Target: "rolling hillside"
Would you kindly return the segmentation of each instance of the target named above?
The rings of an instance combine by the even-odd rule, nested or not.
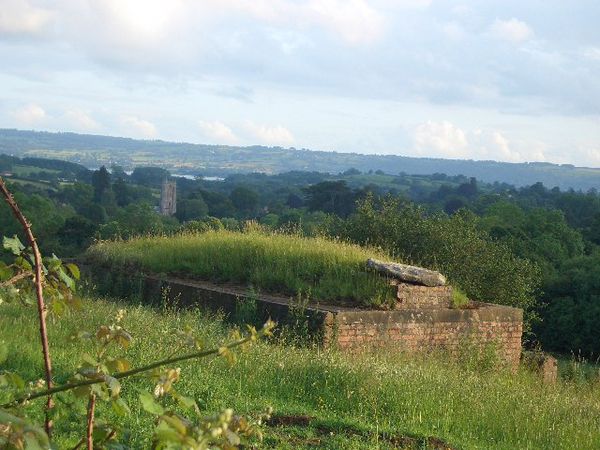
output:
[[[56,133],[0,129],[0,152],[20,156],[57,158],[79,163],[92,168],[115,163],[121,165],[127,169],[136,166],[157,165],[182,174],[201,174],[206,175],[255,172],[275,173],[297,170],[337,173],[354,167],[363,171],[382,170],[388,173],[428,174],[441,173],[473,177],[486,182],[505,182],[519,187],[541,182],[546,186],[586,191],[600,188],[600,169],[541,163],[509,163],[490,161],[456,160],[411,157],[392,155],[369,155],[353,153],[341,153],[289,148],[256,146],[243,147],[137,140],[126,138],[68,133]]]

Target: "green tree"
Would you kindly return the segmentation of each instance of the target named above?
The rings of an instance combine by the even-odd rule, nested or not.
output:
[[[175,215],[181,222],[185,222],[191,220],[196,220],[204,218],[208,215],[208,207],[200,195],[196,198],[182,199],[177,202],[177,210]]]
[[[230,195],[230,199],[235,208],[243,214],[247,215],[251,215],[255,213],[258,205],[258,194],[254,191],[248,188],[242,186],[238,186],[232,190]]]
[[[94,189],[94,200],[97,204],[101,202],[105,194],[111,187],[110,175],[108,171],[104,165],[98,170],[94,171],[92,175],[92,185]]]
[[[347,185],[345,181],[326,181],[309,186],[305,190],[308,208],[312,211],[322,211],[335,214],[344,217],[348,216],[354,209],[356,198],[353,192]]]
[[[377,207],[372,196],[359,203],[357,212],[345,221],[338,220],[330,225],[329,231],[332,235],[348,239],[359,244],[379,246],[401,261],[439,270],[463,290],[471,299],[524,308],[528,322],[535,317],[536,296],[540,285],[540,276],[536,265],[514,255],[505,244],[492,241],[487,234],[479,228],[477,218],[473,213],[462,212],[449,217],[443,214],[427,215],[424,210],[410,203],[401,203],[393,198],[385,200]]]

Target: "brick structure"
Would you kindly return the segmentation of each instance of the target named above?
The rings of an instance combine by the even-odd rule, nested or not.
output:
[[[433,287],[423,286],[399,282],[394,280],[390,283],[397,286],[397,296],[398,302],[396,306],[397,309],[423,309],[450,308],[452,305],[452,286],[439,286]]]
[[[393,311],[335,311],[328,316],[325,325],[324,341],[326,345],[336,345],[341,348],[349,348],[392,345],[402,351],[417,352],[436,350],[444,350],[456,355],[462,347],[473,350],[483,350],[487,345],[492,346],[498,357],[508,365],[514,368],[518,367],[521,351],[522,323],[522,310],[514,308],[475,302],[469,309],[434,308],[408,309],[400,309]]]
[[[407,352],[448,351],[451,355],[463,351],[479,351],[491,346],[500,360],[515,369],[518,365],[521,353],[521,345],[523,313],[521,309],[484,303],[472,302],[467,309],[455,309],[448,307],[452,291],[448,286],[429,287],[400,284],[398,309],[389,311],[364,309],[313,304],[307,305],[301,313],[308,323],[306,329],[325,346],[333,346],[345,349],[366,349],[374,347],[389,347]],[[206,282],[140,275],[132,277],[129,271],[111,271],[108,267],[89,271],[101,293],[119,296],[137,295],[147,303],[168,302],[182,306],[197,305],[235,315],[241,302],[252,300],[257,318],[264,320],[270,317],[281,324],[290,323],[297,318],[297,308],[292,299],[279,296],[261,294],[258,298],[251,298],[247,290],[238,286],[213,284]]]

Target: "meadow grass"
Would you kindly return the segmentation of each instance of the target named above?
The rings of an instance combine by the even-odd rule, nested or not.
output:
[[[92,246],[87,254],[91,261],[120,266],[131,265],[156,273],[173,274],[218,282],[232,282],[244,285],[250,285],[257,289],[294,296],[301,293],[319,301],[326,302],[381,307],[392,306],[395,301],[394,291],[385,278],[366,269],[366,260],[371,257],[387,259],[382,252],[324,238],[309,238],[296,235],[258,231],[238,232],[220,230],[201,233],[190,233],[167,237],[139,237],[124,241],[105,241]]]
[[[409,435],[436,436],[456,448],[469,449],[592,449],[600,447],[600,385],[560,381],[555,385],[543,385],[536,376],[524,371],[513,373],[469,370],[457,363],[434,357],[409,358],[394,351],[349,354],[315,348],[295,348],[275,340],[260,343],[237,355],[239,360],[232,367],[221,358],[188,362],[181,365],[182,379],[176,384],[179,391],[194,398],[206,413],[230,406],[239,413],[254,414],[272,405],[276,415],[307,415],[315,418],[308,426],[265,427],[265,440],[258,448],[297,449],[319,448],[340,449],[363,449],[392,448],[385,436]],[[66,341],[67,336],[83,329],[93,331],[101,324],[109,323],[121,308],[127,309],[124,324],[135,338],[126,355],[136,367],[171,354],[174,348],[174,331],[187,325],[193,327],[210,346],[226,341],[231,330],[218,316],[195,310],[179,312],[98,299],[84,299],[83,308],[50,324],[51,349],[57,382],[64,382],[78,365],[89,344]],[[0,306],[1,339],[7,342],[12,350],[4,368],[18,371],[32,381],[41,377],[41,360],[34,309],[12,304]],[[116,417],[107,405],[98,406],[98,417],[119,423],[130,429],[128,448],[150,448],[152,418],[141,410],[135,400],[139,390],[151,391],[153,385],[145,379],[132,379],[123,383],[123,395],[133,410],[129,417]],[[85,425],[81,416],[67,416],[57,420],[57,448],[72,448],[81,436]],[[43,400],[29,404],[28,410],[40,420]]]

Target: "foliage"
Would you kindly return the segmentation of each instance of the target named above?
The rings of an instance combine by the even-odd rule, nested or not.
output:
[[[458,214],[450,217],[443,215],[426,215],[422,209],[412,204],[402,204],[394,199],[383,200],[378,206],[370,196],[360,204],[357,212],[346,221],[334,223],[329,232],[334,235],[361,244],[381,247],[395,258],[426,267],[438,269],[449,278],[450,282],[461,287],[470,299],[501,304],[523,308],[531,321],[536,300],[536,294],[540,281],[538,269],[527,260],[515,257],[506,246],[491,240],[479,229],[476,217],[470,214]]]
[[[260,289],[294,296],[299,292],[311,291],[314,298],[324,302],[359,304],[364,306],[387,307],[395,302],[393,291],[385,279],[366,270],[366,262],[369,257],[387,258],[383,253],[323,238],[308,238],[297,235],[265,232],[255,225],[245,232],[234,232],[226,230],[210,230],[200,234],[182,234],[170,237],[141,237],[122,242],[101,242],[91,247],[87,254],[91,261],[123,266],[132,264],[155,273],[174,273],[220,282],[228,281],[253,286]]]
[[[598,319],[600,315],[600,252],[587,256],[580,256],[564,261],[555,277],[550,280],[545,290],[543,299],[546,306],[541,311],[544,320],[543,327],[539,326],[537,330],[544,347],[567,353],[576,348],[585,355],[597,357],[600,351],[600,330],[598,326]]]
[[[216,355],[222,356],[231,362],[235,359],[234,348],[252,343],[262,336],[269,335],[275,324],[269,320],[258,333],[253,326],[248,326],[248,336],[243,338],[238,333],[233,342],[215,349],[203,350],[201,340],[196,337],[192,329],[186,329],[178,334],[181,339],[180,349],[169,357],[132,369],[129,360],[114,353],[111,349],[116,346],[126,351],[132,342],[132,336],[121,324],[125,313],[121,309],[112,325],[101,325],[95,332],[79,331],[73,336],[74,340],[90,341],[94,351],[81,353],[81,363],[71,378],[61,385],[54,385],[46,318],[48,311],[57,317],[80,305],[76,294],[76,282],[80,277],[79,268],[73,264],[64,264],[55,256],[42,258],[30,224],[0,177],[0,189],[5,200],[26,235],[31,248],[26,247],[15,234],[13,238],[3,237],[3,249],[12,255],[13,260],[10,264],[0,261],[0,304],[18,301],[27,305],[36,302],[38,312],[40,339],[44,363],[45,387],[43,381],[26,383],[19,373],[0,369],[0,446],[8,450],[14,449],[37,450],[50,449],[54,422],[58,415],[53,396],[61,395],[61,405],[67,405],[70,414],[77,415],[77,399],[87,400],[85,437],[81,439],[75,449],[85,443],[88,450],[115,448],[119,428],[96,418],[97,401],[106,401],[118,415],[128,415],[131,409],[121,397],[121,379],[148,372],[155,385],[154,396],[160,398],[168,395],[186,409],[193,409],[197,417],[190,419],[171,407],[163,407],[148,393],[140,393],[140,402],[145,410],[157,416],[157,426],[154,433],[153,448],[185,448],[193,450],[212,448],[234,449],[238,447],[244,438],[260,437],[259,422],[255,424],[242,417],[234,416],[229,409],[217,417],[202,417],[196,401],[175,391],[173,384],[179,380],[180,368],[168,368],[171,364]],[[44,430],[26,417],[24,405],[40,397],[46,397]],[[12,356],[9,346],[17,343],[3,340],[0,344],[0,367]],[[190,353],[179,353],[188,345],[195,350]]]
[[[230,199],[234,207],[243,213],[252,215],[255,212],[258,205],[258,196],[255,192],[250,189],[243,186],[236,186],[232,191],[230,195]]]
[[[111,186],[95,202],[91,171],[78,164],[40,158],[22,158],[0,155],[0,165],[13,174],[8,181],[26,215],[37,217],[33,227],[45,254],[78,256],[97,238],[123,238],[148,233],[169,234],[179,229],[200,231],[217,226],[232,230],[241,230],[244,220],[251,218],[270,228],[312,236],[319,235],[340,217],[356,212],[355,200],[371,194],[375,205],[388,194],[401,202],[409,199],[419,204],[423,214],[442,217],[444,211],[451,216],[468,217],[467,210],[478,216],[466,221],[468,227],[474,224],[484,240],[497,242],[517,257],[531,261],[541,272],[541,289],[536,292],[539,307],[534,310],[544,320],[534,328],[546,350],[578,352],[584,344],[587,352],[600,353],[600,346],[586,344],[595,340],[593,326],[565,326],[572,318],[572,309],[592,321],[599,320],[592,297],[583,301],[576,285],[560,275],[568,261],[593,257],[600,243],[600,195],[593,189],[586,193],[545,187],[541,182],[518,188],[505,183],[487,183],[464,176],[439,173],[428,175],[392,174],[358,164],[359,170],[331,173],[293,171],[271,175],[261,173],[233,174],[229,171],[219,173],[225,179],[217,181],[177,178],[177,194],[180,205],[178,218],[160,216],[155,210],[160,196],[158,187],[162,179],[170,174],[164,169],[139,169],[135,178],[127,174],[122,167],[113,167]],[[255,208],[236,208],[230,198],[238,186],[251,191]],[[5,207],[0,206],[0,228],[5,235],[21,234]],[[552,166],[544,165],[526,166],[530,170],[552,171]],[[554,326],[560,322],[565,335],[553,336]],[[580,175],[593,178],[593,172],[580,171]],[[189,215],[186,206],[189,201],[192,207]],[[177,168],[189,174],[194,170]],[[206,204],[207,212],[201,204],[200,199]],[[216,174],[208,169],[206,175]]]
[[[453,287],[452,296],[452,304],[454,308],[459,308],[468,305],[469,301],[469,300],[467,296],[461,289],[457,287]]]

